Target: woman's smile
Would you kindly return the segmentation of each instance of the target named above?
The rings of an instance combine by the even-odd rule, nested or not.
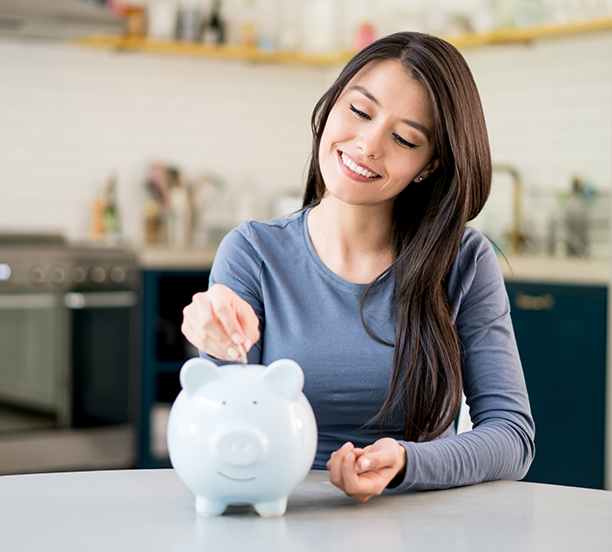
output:
[[[355,180],[361,182],[368,182],[381,177],[370,169],[370,168],[357,161],[349,155],[341,151],[338,151],[339,159],[344,173]]]

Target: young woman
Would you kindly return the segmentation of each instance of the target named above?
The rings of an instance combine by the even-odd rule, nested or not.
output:
[[[314,468],[330,470],[330,481],[362,502],[386,489],[397,491],[445,488],[495,479],[521,479],[534,457],[534,427],[510,318],[509,305],[497,259],[488,240],[465,224],[480,212],[490,192],[491,164],[487,134],[478,91],[466,62],[456,49],[441,39],[418,33],[397,33],[373,43],[355,56],[317,104],[312,117],[313,150],[302,210],[290,218],[242,224],[225,238],[214,261],[209,291],[197,294],[184,311],[183,331],[187,339],[205,354],[220,361],[234,361],[243,347],[250,363],[268,364],[279,358],[294,358],[305,371],[305,393],[314,408],[319,430],[319,443]],[[464,390],[475,428],[456,436],[453,424]]]

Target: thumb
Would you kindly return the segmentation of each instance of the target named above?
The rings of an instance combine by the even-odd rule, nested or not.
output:
[[[356,463],[355,468],[358,473],[386,468],[390,468],[403,469],[406,461],[405,450],[396,440],[388,438],[384,438],[369,447],[366,447],[364,454],[360,457]]]

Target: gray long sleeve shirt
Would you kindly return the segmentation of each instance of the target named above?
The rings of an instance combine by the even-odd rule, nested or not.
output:
[[[367,285],[345,281],[328,269],[315,252],[307,231],[307,209],[287,219],[243,223],[225,237],[218,250],[211,273],[210,284],[221,283],[232,289],[252,306],[260,321],[261,340],[248,353],[249,363],[267,365],[280,358],[291,358],[299,363],[305,374],[304,392],[313,407],[318,424],[319,440],[314,469],[324,469],[331,453],[349,440],[361,448],[384,436],[396,438],[406,448],[407,464],[404,481],[390,492],[447,488],[498,479],[520,479],[526,474],[534,455],[534,426],[510,317],[509,304],[498,262],[490,243],[474,229],[466,228],[450,276],[448,288],[463,352],[464,389],[474,429],[456,436],[452,427],[439,439],[429,442],[402,442],[402,412],[395,412],[386,423],[384,435],[377,424],[367,424],[378,412],[387,394],[392,368],[393,348],[376,342],[364,329],[359,312],[360,300]],[[369,292],[364,307],[365,321],[376,334],[389,342],[394,342],[395,326],[389,309],[394,285],[389,273]]]

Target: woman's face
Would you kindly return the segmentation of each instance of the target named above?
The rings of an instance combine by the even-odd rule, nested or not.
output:
[[[378,205],[384,203],[392,204],[395,197],[413,181],[427,177],[436,167],[435,151],[434,118],[430,99],[424,87],[406,71],[397,60],[383,60],[368,64],[350,81],[331,110],[323,132],[319,150],[320,169],[326,186],[327,193],[344,202],[356,205]]]

